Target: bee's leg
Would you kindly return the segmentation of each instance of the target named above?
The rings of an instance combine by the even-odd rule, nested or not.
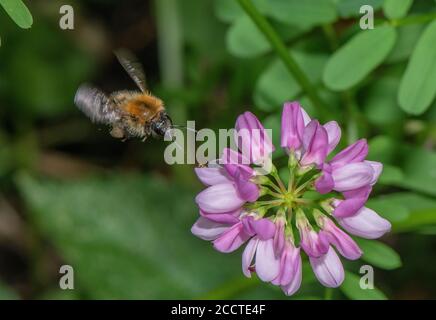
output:
[[[120,127],[115,125],[116,126],[113,126],[110,132],[111,136],[115,138],[122,139],[126,140],[126,136],[124,131],[123,128]]]

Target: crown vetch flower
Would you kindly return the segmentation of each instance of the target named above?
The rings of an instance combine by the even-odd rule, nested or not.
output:
[[[282,115],[281,146],[288,155],[289,182],[283,182],[271,160],[274,147],[262,124],[252,113],[246,112],[237,118],[235,140],[238,150],[224,149],[220,159],[211,163],[207,167],[194,169],[197,175],[206,188],[195,197],[201,215],[191,229],[192,233],[202,239],[212,242],[215,249],[221,252],[232,252],[247,243],[242,254],[242,273],[249,278],[254,271],[261,280],[281,287],[286,295],[292,295],[299,289],[302,279],[302,252],[307,256],[314,273],[321,284],[328,287],[339,287],[344,279],[344,270],[337,252],[346,259],[353,260],[360,258],[363,252],[349,234],[369,239],[375,239],[390,231],[391,224],[372,210],[364,206],[382,170],[382,163],[366,160],[368,146],[365,140],[359,140],[333,156],[330,161],[325,160],[336,147],[342,134],[339,126],[334,120],[322,125],[315,119],[311,119],[297,101],[284,104]],[[270,171],[259,170],[265,164],[270,164]]]

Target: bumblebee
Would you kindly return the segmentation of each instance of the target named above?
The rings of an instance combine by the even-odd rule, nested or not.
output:
[[[77,107],[95,123],[103,124],[111,126],[110,134],[114,137],[125,140],[131,138],[141,138],[144,142],[149,136],[158,137],[163,137],[168,134],[173,126],[172,121],[165,109],[163,101],[157,97],[152,95],[146,88],[146,84],[145,75],[142,67],[128,51],[123,50],[119,50],[114,53],[120,63],[138,87],[140,89],[136,91],[123,90],[114,92],[108,95],[97,88],[86,84],[81,85],[76,93],[74,101]]]

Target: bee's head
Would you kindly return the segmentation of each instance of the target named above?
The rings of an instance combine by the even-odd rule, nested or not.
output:
[[[167,131],[172,128],[172,121],[171,119],[165,111],[161,111],[163,112],[160,112],[156,119],[151,123],[151,127],[152,135],[155,137],[164,137]]]

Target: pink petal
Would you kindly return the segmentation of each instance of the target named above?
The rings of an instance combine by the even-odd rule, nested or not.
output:
[[[322,176],[315,181],[315,187],[318,192],[322,194],[325,194],[331,191],[333,191],[332,190],[334,186],[334,182],[331,173],[328,172],[324,170]]]
[[[330,247],[327,253],[322,256],[317,258],[313,257],[309,257],[311,265],[315,275],[322,285],[335,288],[340,286],[344,279],[344,271],[343,266],[339,258],[334,249]]]
[[[257,235],[258,239],[265,240],[273,238],[275,231],[275,227],[274,223],[270,220],[266,218],[255,219],[253,216],[245,216],[242,220],[244,227],[245,232],[251,235]]]
[[[274,236],[273,238],[274,250],[277,257],[280,257],[285,245],[285,222],[284,218],[278,218],[276,222],[276,226]]]
[[[195,200],[198,205],[203,212],[214,213],[223,213],[236,210],[242,206],[246,201],[240,197],[234,184],[219,184],[208,187],[197,195]]]
[[[371,180],[370,185],[374,185],[377,181],[381,173],[383,168],[383,164],[379,162],[374,161],[370,161],[366,160],[367,161],[363,161],[371,166],[374,172],[373,176]]]
[[[214,240],[220,236],[223,232],[229,229],[230,225],[228,224],[219,223],[211,221],[201,216],[194,224],[191,229],[191,232],[196,236],[204,240],[208,240],[209,241]]]
[[[282,115],[281,124],[281,147],[287,150],[297,150],[301,146],[304,129],[304,121],[302,112],[302,108],[298,102],[289,102],[284,104]]]
[[[346,200],[340,200],[336,201],[334,210],[333,215],[337,217],[348,217],[353,215],[359,210],[363,207],[367,200],[372,189],[372,186],[367,185],[358,189],[347,191],[342,192]]]
[[[239,197],[246,201],[250,202],[254,202],[255,201],[259,198],[260,194],[259,187],[254,183],[242,177],[242,176],[239,172],[234,176],[235,183]]]
[[[280,259],[280,271],[278,275],[272,282],[274,284],[280,286],[285,286],[289,284],[293,279],[297,270],[298,266],[301,262],[300,250],[299,248],[295,248],[293,244],[287,242],[286,248],[284,249]]]
[[[269,282],[276,278],[279,272],[280,268],[280,258],[276,258],[274,252],[273,243],[273,239],[269,239],[264,241],[260,240],[257,246],[256,255],[256,260],[255,264],[256,272],[258,276],[262,281]]]
[[[339,191],[345,191],[350,190],[357,189],[369,184],[373,178],[374,172],[371,166],[363,162],[358,162],[345,165],[339,168],[333,170],[332,175],[334,182],[334,190]]]
[[[282,286],[282,289],[287,296],[293,295],[296,291],[300,288],[302,280],[302,264],[301,257],[299,251],[299,247],[297,252],[298,256],[294,261],[294,274],[289,284]]]
[[[239,217],[241,214],[242,209],[240,208],[238,209],[230,212],[222,213],[208,213],[201,210],[199,210],[200,214],[200,215],[209,220],[220,223],[230,224],[234,224],[238,222],[239,222]]]
[[[331,121],[326,123],[323,127],[324,127],[327,133],[328,137],[328,147],[327,154],[328,154],[335,149],[340,140],[341,136],[341,130],[337,122],[335,121]]]
[[[300,162],[303,166],[312,164],[321,165],[324,161],[327,154],[328,143],[328,139],[326,130],[321,126],[317,120],[312,120],[307,126],[304,131],[303,138],[303,144],[304,154]]]
[[[367,143],[365,139],[362,139],[357,141],[340,152],[334,157],[330,163],[334,168],[343,166],[347,164],[356,162],[360,162],[364,160],[368,153],[368,147]]]
[[[249,278],[251,277],[251,273],[250,269],[257,247],[259,240],[257,237],[253,237],[248,243],[243,252],[242,257],[242,270],[245,276]]]
[[[355,260],[360,258],[362,254],[362,251],[351,237],[340,229],[329,219],[325,217],[323,220],[324,224],[323,229],[326,233],[330,243],[335,246],[341,255],[350,260]]]
[[[387,220],[381,217],[374,211],[368,208],[364,207],[353,216],[341,218],[337,218],[338,223],[346,230],[350,233],[357,236],[368,239],[375,239],[380,237],[391,230],[391,223]]]
[[[324,255],[327,251],[329,247],[328,239],[323,231],[318,233],[313,230],[309,230],[306,228],[299,228],[301,241],[300,245],[305,252],[308,256],[317,257]]]
[[[224,168],[220,167],[215,167],[211,168],[195,168],[194,170],[197,175],[197,176],[202,183],[209,186],[211,185],[227,183],[231,183],[232,181],[228,176]]]
[[[214,248],[219,251],[226,253],[234,251],[239,248],[242,244],[250,238],[250,235],[244,232],[243,224],[240,222],[231,227],[222,234],[215,240],[213,242]]]
[[[246,112],[238,117],[235,127],[237,132],[235,138],[237,144],[239,149],[243,155],[249,158],[252,163],[262,163],[265,158],[269,157],[274,150],[274,147],[269,136],[260,122],[255,115],[250,112]]]

